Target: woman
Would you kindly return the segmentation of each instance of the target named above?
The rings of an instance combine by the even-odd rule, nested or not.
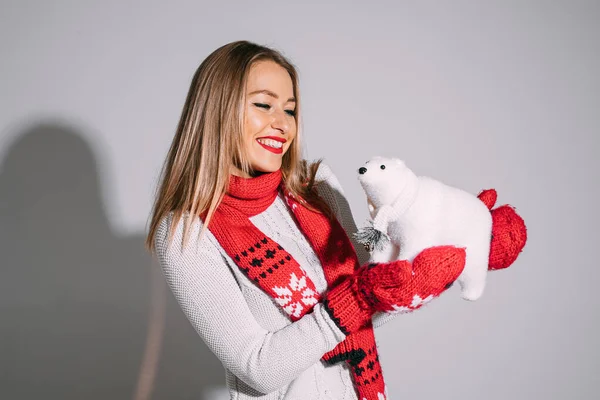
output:
[[[385,399],[385,385],[372,329],[397,315],[386,311],[416,309],[448,288],[464,268],[464,250],[448,246],[427,249],[416,257],[412,264],[407,261],[367,265],[368,254],[350,241],[349,235],[356,227],[335,175],[322,163],[308,164],[301,159],[300,102],[296,69],[277,51],[242,40],[222,46],[203,60],[192,81],[180,122],[166,161],[153,212],[146,246],[156,253],[170,287],[182,309],[202,339],[226,368],[226,383],[232,399],[368,399]]]

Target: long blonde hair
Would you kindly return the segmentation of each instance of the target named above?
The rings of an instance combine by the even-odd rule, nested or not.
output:
[[[244,150],[243,139],[243,128],[246,83],[250,68],[257,61],[270,60],[284,68],[290,75],[296,100],[295,117],[298,130],[297,135],[283,157],[281,169],[284,183],[292,194],[305,199],[309,208],[333,217],[332,212],[313,189],[314,179],[320,160],[309,165],[302,157],[300,122],[300,101],[297,70],[279,51],[246,41],[237,41],[225,45],[212,52],[200,65],[194,74],[173,140],[162,168],[151,214],[149,230],[145,243],[147,249],[154,253],[154,237],[162,219],[173,211],[173,218],[170,226],[169,244],[173,237],[175,227],[186,212],[196,217],[205,216],[200,236],[204,233],[226,190],[232,165],[249,174],[253,172]],[[188,242],[192,219],[186,218],[184,227],[183,246]]]

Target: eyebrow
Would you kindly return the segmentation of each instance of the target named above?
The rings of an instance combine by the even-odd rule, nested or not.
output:
[[[268,95],[276,99],[280,98],[279,97],[277,94],[267,89],[263,89],[261,90],[257,90],[249,93],[248,95],[258,94],[259,93],[263,93]],[[288,102],[296,102],[296,100],[294,97],[290,97],[287,101]]]

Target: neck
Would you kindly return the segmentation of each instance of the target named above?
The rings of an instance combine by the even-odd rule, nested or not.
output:
[[[252,175],[235,166],[231,166],[230,170],[230,174],[238,177],[245,178],[250,178],[253,176]]]
[[[403,178],[405,183],[404,187],[395,199],[389,203],[394,210],[398,215],[402,215],[411,207],[415,200],[417,196],[419,189],[419,180],[417,176],[411,171]],[[378,208],[384,205],[379,203]]]
[[[232,166],[230,170],[230,174],[239,177],[247,179],[252,178],[254,178],[262,175],[266,173],[261,171],[253,170],[248,173],[237,167],[233,166]]]

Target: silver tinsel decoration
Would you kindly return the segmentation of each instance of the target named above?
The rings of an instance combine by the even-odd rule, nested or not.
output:
[[[371,226],[361,228],[355,233],[353,235],[357,242],[363,245],[368,252],[371,253],[375,250],[381,251],[387,244],[390,240],[389,236],[385,233],[378,230],[373,227],[373,222],[369,221]]]

